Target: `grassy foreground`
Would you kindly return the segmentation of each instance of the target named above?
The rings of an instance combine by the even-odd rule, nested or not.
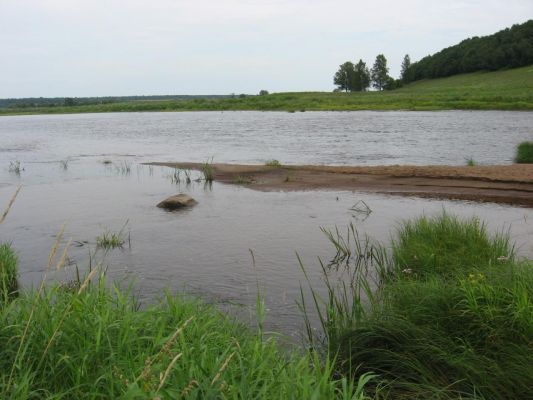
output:
[[[494,72],[480,72],[453,76],[446,78],[418,81],[395,91],[354,93],[303,92],[299,93],[280,93],[261,96],[250,96],[220,99],[169,100],[157,101],[135,101],[65,107],[9,108],[0,109],[0,115],[62,113],[164,111],[218,111],[241,110],[285,111],[378,110],[446,110],[453,109],[488,110],[533,110],[533,66]]]
[[[475,219],[464,221],[444,214],[434,218],[423,217],[403,224],[397,233],[392,250],[392,259],[386,259],[382,248],[355,240],[352,245],[338,236],[329,234],[341,254],[352,261],[344,264],[353,279],[349,285],[345,282],[339,286],[329,281],[330,295],[322,322],[330,352],[338,353],[336,368],[355,378],[370,371],[379,375],[375,398],[411,399],[532,399],[533,366],[533,263],[516,261],[506,234],[489,237],[483,224]],[[376,281],[366,273],[365,269],[370,263],[380,271]],[[363,306],[369,301],[370,307]]]
[[[476,219],[463,221],[446,214],[432,218],[424,217],[403,223],[397,232],[390,251],[366,238],[361,239],[353,226],[344,237],[337,232],[324,231],[337,249],[337,256],[323,268],[329,295],[323,304],[315,291],[313,297],[322,322],[323,332],[319,335],[308,325],[311,350],[304,353],[280,349],[276,341],[263,335],[260,320],[258,332],[253,332],[209,306],[190,299],[169,295],[147,308],[142,308],[129,293],[107,284],[96,268],[82,281],[67,285],[40,286],[37,290],[19,291],[17,296],[0,296],[0,399],[118,398],[131,399],[227,398],[238,399],[367,399],[369,394],[376,399],[532,399],[533,363],[533,263],[515,260],[514,251],[507,234],[488,235],[484,225]],[[16,258],[10,246],[4,245],[0,254],[0,265],[10,265],[3,275],[10,283],[16,275]],[[302,294],[301,310],[309,311]],[[258,314],[262,315],[261,302],[258,298]]]
[[[23,291],[16,297],[3,296],[0,301],[0,399],[220,399],[366,399],[362,389],[371,376],[364,376],[355,387],[347,377],[333,378],[333,363],[328,359],[319,359],[317,354],[282,351],[275,340],[263,337],[262,331],[255,333],[209,306],[190,299],[168,295],[156,304],[142,310],[129,293],[107,285],[102,274],[95,284],[90,281],[98,275],[95,268],[83,282],[47,287],[41,285],[38,290]],[[11,251],[0,253],[0,258],[11,260]]]

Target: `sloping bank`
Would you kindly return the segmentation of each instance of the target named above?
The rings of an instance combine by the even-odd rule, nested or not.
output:
[[[494,202],[533,207],[533,165],[527,164],[480,166],[374,166],[367,167],[290,165],[271,165],[208,164],[215,180],[224,183],[245,185],[252,189],[265,191],[280,190],[313,190],[317,189],[338,190],[355,190],[409,196]],[[206,164],[174,162],[176,163],[153,163],[153,165],[162,165],[176,168],[202,170]]]

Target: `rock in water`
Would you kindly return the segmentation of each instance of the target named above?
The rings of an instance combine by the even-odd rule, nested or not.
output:
[[[176,195],[169,197],[158,204],[157,203],[157,207],[163,208],[169,210],[174,210],[179,209],[185,207],[189,207],[197,204],[197,201],[193,199],[193,198],[186,194],[181,193]]]

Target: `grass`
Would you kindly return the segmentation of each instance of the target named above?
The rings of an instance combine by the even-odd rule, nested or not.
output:
[[[114,166],[115,172],[118,174],[125,175],[129,175],[131,172],[131,162],[125,161],[127,160],[123,160],[121,161],[113,164]],[[104,160],[104,164],[108,164],[105,162]]]
[[[271,160],[267,160],[265,163],[266,166],[275,167],[280,167],[281,165],[281,163],[276,159],[269,159]]]
[[[173,184],[177,184],[181,183],[181,173],[180,169],[176,168],[175,167],[173,171],[168,177]]]
[[[3,243],[5,244],[0,245],[0,307],[4,304],[17,293],[18,286],[17,279],[17,265],[18,261],[15,252],[9,244]]]
[[[323,363],[314,352],[308,355],[281,350],[273,338],[265,339],[211,307],[190,299],[168,294],[155,304],[141,307],[129,293],[106,283],[103,276],[91,283],[92,272],[76,290],[67,290],[63,285],[53,285],[38,291],[25,292],[0,311],[0,398],[9,399],[73,398],[78,399],[168,399],[185,398],[196,399],[223,398],[246,399],[289,398],[344,399],[365,400],[364,387],[372,377],[369,373],[356,382],[346,378],[333,378],[333,364],[327,360]]]
[[[518,145],[516,155],[515,162],[518,163],[533,163],[533,142],[523,142]]]
[[[120,233],[110,232],[105,232],[97,237],[96,242],[98,247],[106,249],[110,249],[123,247],[125,243],[125,239]]]
[[[212,165],[213,161],[213,159],[209,159],[211,160],[207,160],[203,165],[202,163],[201,171],[205,182],[210,183],[214,181],[214,169]]]
[[[315,306],[319,309],[328,351],[338,355],[336,367],[339,373],[357,378],[369,372],[379,375],[376,398],[406,399],[490,399],[531,398],[530,384],[533,380],[533,355],[530,350],[533,327],[533,263],[516,261],[507,235],[488,235],[484,225],[476,219],[462,220],[446,214],[432,218],[424,217],[404,223],[397,232],[391,254],[387,257],[383,247],[373,245],[353,234],[352,238],[334,235],[329,236],[340,254],[348,254],[348,264],[345,258],[333,264],[347,269],[349,278],[338,284],[331,280],[331,267],[323,266],[329,294],[324,307],[315,292]],[[310,332],[310,341],[315,336]]]
[[[478,72],[437,79],[418,81],[393,91],[353,93],[310,92],[288,93],[277,93],[266,96],[251,96],[217,99],[172,100],[150,101],[135,101],[65,107],[9,108],[0,109],[0,114],[82,113],[87,112],[191,111],[252,110],[287,111],[292,112],[299,110],[315,111],[378,110],[451,110],[458,109],[481,110],[533,110],[533,66],[493,72]]]
[[[470,268],[483,268],[491,265],[498,264],[500,257],[514,258],[514,248],[510,245],[508,235],[502,233],[492,236],[488,235],[485,224],[476,218],[463,221],[448,214],[444,213],[437,218],[421,217],[413,221],[405,221],[399,229],[393,244],[393,256],[398,267],[402,269],[410,268],[417,274],[422,277],[437,275],[441,277],[448,276],[454,276]]]
[[[168,177],[173,184],[179,184],[183,181],[188,185],[192,183],[192,176],[191,171],[186,169],[182,170],[178,168],[174,168],[173,172],[169,175],[168,176]],[[200,181],[200,178],[199,178],[194,181]],[[183,171],[183,179],[181,175],[181,174]],[[150,168],[154,168],[151,165]]]
[[[253,177],[249,176],[246,176],[240,175],[236,177],[235,176],[234,183],[244,185],[248,185],[253,183],[254,181]]]
[[[96,239],[96,243],[97,247],[102,248],[108,250],[116,248],[123,248],[127,238],[129,243],[129,234],[127,237],[125,231],[128,221],[123,225],[120,231],[116,232],[106,231],[100,235]]]
[[[20,175],[21,171],[24,171],[24,168],[21,167],[21,165],[20,161],[11,161],[8,168],[8,171],[17,175]]]
[[[471,166],[472,167],[477,165],[476,161],[471,157],[470,157],[466,159],[466,162],[467,166]]]

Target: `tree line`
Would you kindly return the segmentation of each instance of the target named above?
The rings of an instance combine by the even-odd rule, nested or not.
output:
[[[518,24],[489,36],[469,38],[454,46],[449,47],[433,55],[424,57],[420,61],[412,63],[409,55],[405,55],[402,62],[400,79],[395,79],[390,76],[386,57],[382,54],[378,55],[371,69],[361,60],[355,64],[349,61],[343,63],[335,74],[333,80],[337,91],[367,91],[371,86],[378,90],[389,90],[398,88],[407,83],[423,79],[429,79],[485,70],[492,71],[507,68],[514,68],[533,64],[533,19],[522,24]]]

